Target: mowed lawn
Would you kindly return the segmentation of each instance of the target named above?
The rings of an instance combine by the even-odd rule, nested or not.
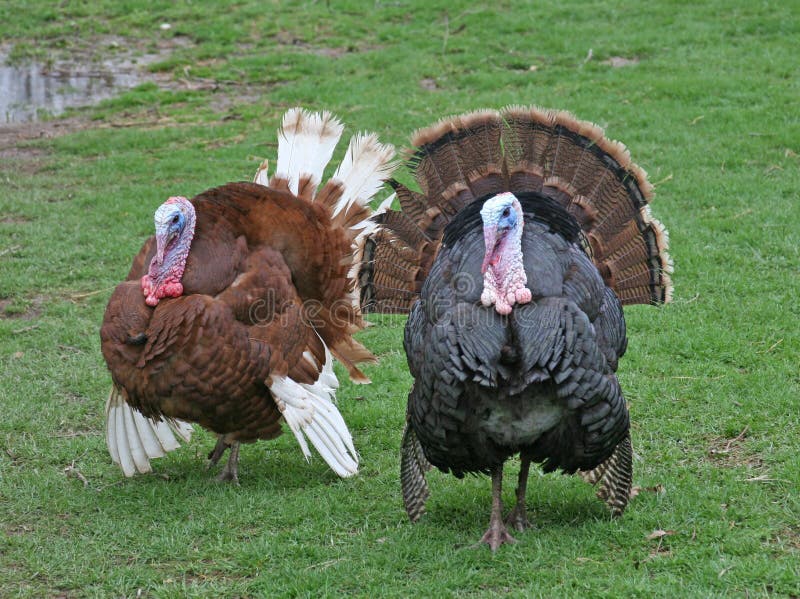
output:
[[[148,67],[150,81],[113,99],[30,129],[0,129],[0,597],[181,597],[185,596],[524,597],[800,597],[800,72],[798,68],[800,5],[795,1],[635,1],[495,2],[194,2],[5,0],[0,6],[0,39],[14,60],[159,55]],[[431,471],[428,512],[417,525],[407,522],[399,491],[399,444],[410,381],[402,346],[403,317],[378,317],[359,337],[381,360],[366,369],[373,384],[356,387],[340,374],[339,403],[361,456],[361,475],[341,481],[316,457],[307,464],[291,434],[242,448],[239,487],[219,484],[203,466],[215,437],[199,430],[190,444],[153,463],[154,473],[126,479],[107,454],[102,411],[111,380],[100,352],[98,330],[108,297],[153,226],[153,210],[170,195],[193,195],[218,184],[251,178],[260,160],[277,156],[275,130],[284,111],[295,104],[336,112],[353,132],[367,129],[402,148],[413,131],[451,113],[526,103],[569,110],[625,143],[657,187],[652,209],[670,230],[676,299],[668,306],[626,308],[629,345],[618,374],[630,405],[638,493],[620,520],[611,520],[591,488],[578,478],[533,472],[526,505],[536,526],[496,553],[473,547],[489,522],[490,482],[486,477],[455,478]],[[518,461],[508,463],[504,499],[510,506]]]

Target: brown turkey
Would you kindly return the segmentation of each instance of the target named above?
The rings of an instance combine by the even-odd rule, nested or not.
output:
[[[308,460],[310,456],[306,436],[335,473],[344,477],[357,473],[358,459],[348,427],[332,401],[338,383],[332,367],[332,355],[342,362],[355,382],[369,382],[355,364],[375,359],[352,335],[364,325],[352,276],[354,239],[369,223],[370,210],[367,204],[392,170],[393,147],[379,143],[373,134],[354,135],[336,173],[317,190],[344,127],[330,112],[312,113],[294,108],[287,112],[280,127],[276,171],[268,180],[266,161],[258,170],[254,183],[231,183],[205,191],[191,199],[171,197],[155,211],[155,235],[147,240],[134,260],[126,281],[117,286],[109,301],[100,333],[103,353],[114,383],[106,407],[106,441],[113,460],[120,465],[126,476],[151,471],[150,460],[178,447],[177,437],[188,441],[193,422],[218,434],[218,443],[209,457],[214,465],[230,446],[229,460],[218,478],[238,482],[239,443],[278,437],[284,419]]]
[[[447,119],[414,134],[411,164],[421,194],[393,181],[401,211],[388,210],[374,217],[377,227],[359,237],[362,306],[378,312],[411,312],[405,328],[404,346],[414,383],[408,398],[407,423],[401,447],[401,479],[404,503],[412,522],[421,517],[429,491],[424,475],[431,464],[460,478],[466,473],[491,474],[493,500],[489,527],[482,539],[493,549],[513,540],[506,525],[521,531],[528,526],[524,496],[531,462],[542,463],[544,471],[582,472],[617,516],[626,508],[631,487],[632,461],[628,412],[615,372],[627,342],[621,304],[668,302],[672,291],[666,232],[648,211],[652,190],[643,170],[632,163],[625,147],[604,137],[602,130],[567,113],[511,106],[501,111],[482,111]],[[517,453],[522,457],[515,506],[504,523],[502,516],[501,492],[504,461]]]

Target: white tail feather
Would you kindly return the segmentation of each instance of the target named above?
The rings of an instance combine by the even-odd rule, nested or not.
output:
[[[135,465],[131,456],[130,444],[127,439],[127,435],[124,412],[126,403],[121,404],[123,405],[112,408],[110,416],[113,422],[113,430],[115,433],[116,452],[119,459],[118,463],[122,469],[124,474],[129,477],[135,473]]]
[[[134,421],[138,435],[142,443],[145,454],[151,458],[163,457],[166,454],[159,440],[155,430],[152,426],[148,426],[147,419],[137,412],[132,411],[134,415]]]
[[[269,166],[268,160],[264,160],[258,168],[254,177],[254,182],[261,185],[265,186],[269,186],[268,166]]]
[[[186,443],[190,442],[193,430],[192,424],[184,421],[173,419],[166,419],[166,423],[170,432],[169,438],[173,441],[177,443],[172,434],[173,433],[179,436]],[[157,423],[161,425],[161,422]]]
[[[315,384],[300,384],[288,377],[273,376],[270,388],[278,406],[299,444],[306,459],[310,458],[311,454],[305,439],[306,436],[329,466],[341,477],[350,477],[358,472],[358,457],[353,444],[352,437],[342,416],[332,401],[335,389],[339,385],[332,368],[332,357],[326,347],[326,360],[319,378]]]
[[[166,419],[156,421],[144,416],[127,403],[119,389],[115,386],[111,390],[106,405],[106,441],[112,460],[120,466],[127,477],[133,476],[137,472],[142,473],[151,472],[150,459],[162,457],[168,452],[178,448],[181,444],[175,439],[176,434],[186,442],[190,441],[192,428],[190,424],[180,421]]]
[[[130,457],[136,470],[141,473],[150,472],[151,468],[139,435],[133,416],[133,410],[123,410],[124,424],[126,433],[124,437],[118,437],[118,451],[120,448],[119,439],[127,439]]]
[[[315,186],[319,184],[325,167],[331,158],[335,147],[343,131],[343,124],[329,112],[310,113],[300,108],[293,108],[285,114],[278,135],[278,155],[275,175],[287,179],[291,191],[297,195],[301,176],[308,176]]]
[[[388,144],[381,144],[375,134],[361,133],[351,138],[346,154],[332,179],[341,182],[344,190],[333,211],[333,216],[348,209],[353,203],[363,206],[374,196],[394,169],[396,165],[390,161],[394,156],[394,147]]]
[[[313,357],[309,352],[309,356],[313,361],[314,366],[320,370],[319,376],[317,380],[313,385],[300,384],[311,392],[323,391],[327,393],[332,400],[335,393],[339,386],[339,382],[333,370],[333,360],[332,355],[329,349],[317,332],[317,336],[323,345],[325,353],[325,363],[321,365]]]

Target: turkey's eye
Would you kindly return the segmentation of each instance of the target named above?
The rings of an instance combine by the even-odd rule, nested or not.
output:
[[[505,207],[502,213],[503,218],[504,217],[508,217],[510,214],[510,209],[509,207]]]
[[[173,223],[171,224],[176,224],[178,223],[180,218],[178,214],[174,215],[171,222]]]

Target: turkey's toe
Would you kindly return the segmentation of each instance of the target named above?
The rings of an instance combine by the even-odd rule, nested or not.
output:
[[[217,475],[216,480],[219,482],[230,482],[236,486],[240,486],[237,469],[229,469],[227,466]]]
[[[229,445],[230,449],[229,459],[223,469],[216,478],[217,481],[224,482],[230,482],[239,487],[238,470],[239,446],[239,442],[234,442]],[[213,458],[222,442],[223,441],[218,441],[217,446],[210,457]],[[224,448],[219,453],[220,457],[224,451]],[[220,459],[218,455],[216,459]]]
[[[509,534],[504,524],[500,521],[491,524],[489,528],[476,546],[484,544],[488,544],[493,552],[497,550],[502,544],[513,544],[517,542],[516,539]]]

